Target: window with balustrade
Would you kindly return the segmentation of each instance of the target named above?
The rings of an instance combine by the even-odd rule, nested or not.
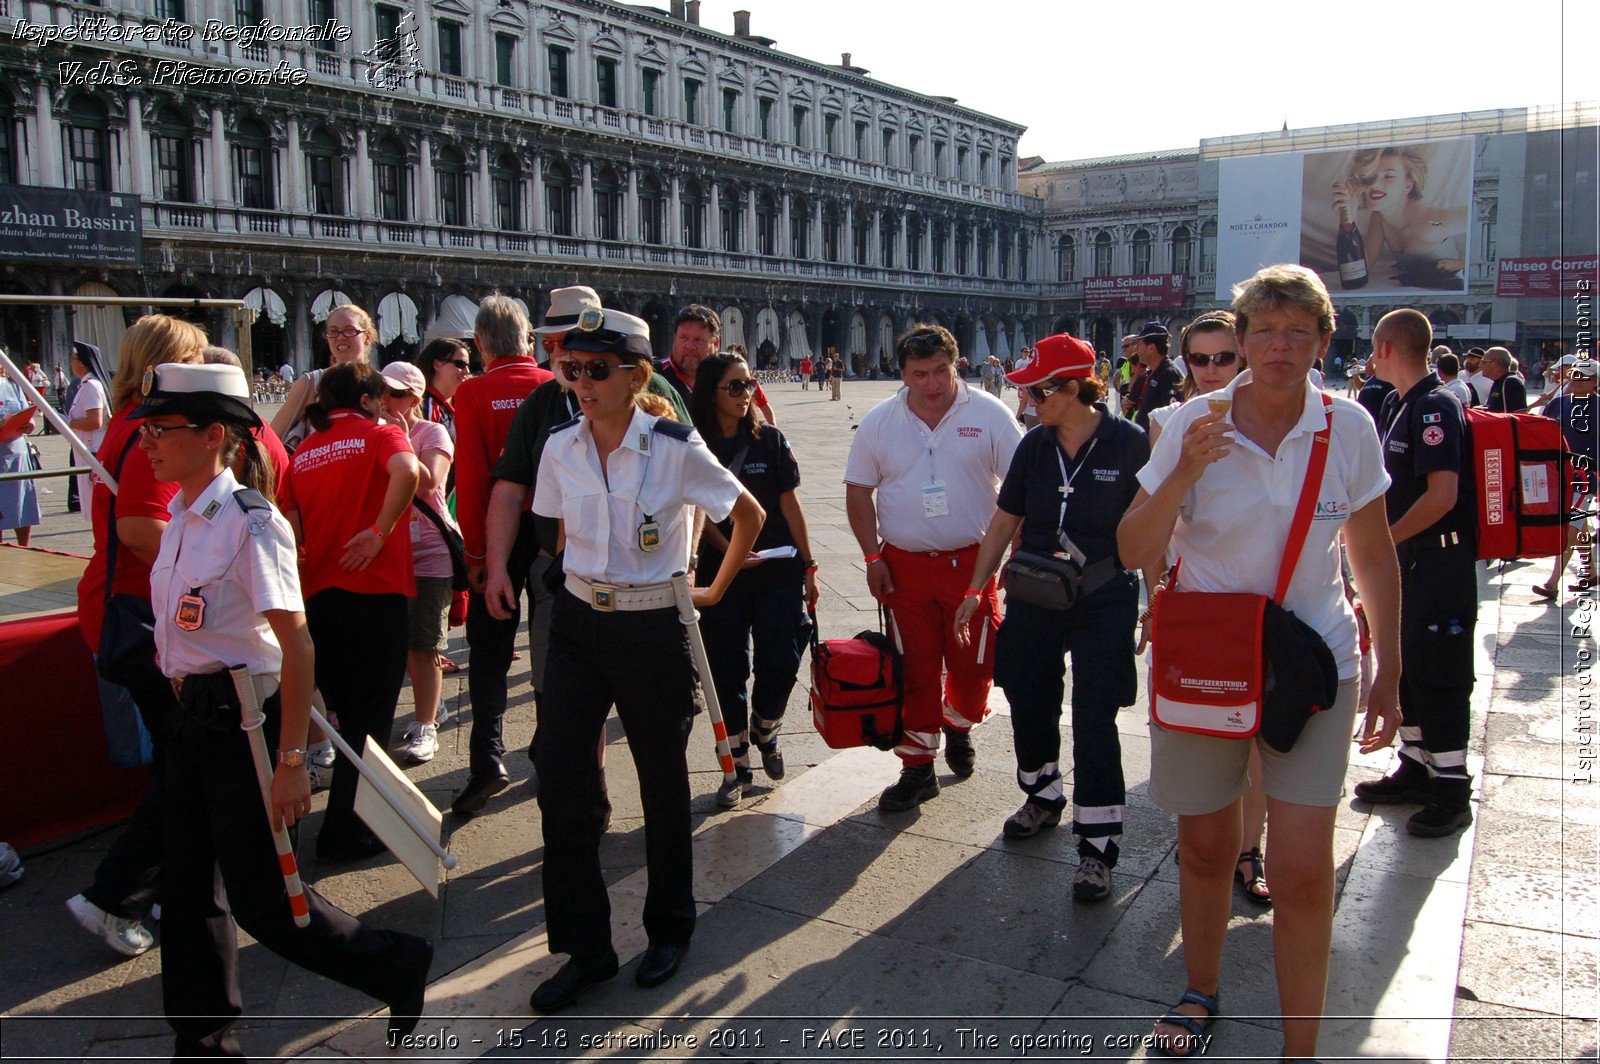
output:
[[[1102,231],[1096,235],[1094,242],[1094,277],[1110,277],[1113,272],[1113,241],[1111,236],[1108,232]]]
[[[319,26],[337,22],[336,0],[307,0],[308,25]],[[316,48],[331,51],[338,51],[338,43],[333,40],[319,40],[312,45]]]
[[[935,177],[945,177],[946,151],[946,144],[941,140],[935,140],[933,146],[933,165],[932,170]]]
[[[739,93],[737,89],[725,87],[722,91],[722,127],[725,132],[732,133],[738,132],[737,118],[739,101]]]
[[[656,116],[660,114],[659,103],[658,99],[660,90],[661,73],[653,69],[644,69],[641,74],[641,104],[643,113],[647,116]]]
[[[471,209],[469,176],[465,157],[461,151],[451,145],[435,149],[435,185],[439,220],[443,225],[461,227],[471,224]]]
[[[941,274],[947,272],[948,253],[948,234],[945,226],[936,221],[932,223],[935,227],[931,241],[932,272]]]
[[[394,138],[386,138],[378,143],[371,152],[374,185],[379,217],[387,221],[405,221],[409,219],[409,202],[407,164],[403,147]]]
[[[700,107],[699,102],[702,82],[693,78],[685,78],[684,83],[684,121],[691,125],[699,124]]]
[[[1058,282],[1069,283],[1075,281],[1075,257],[1076,251],[1074,238],[1067,234],[1063,234],[1058,240],[1056,246],[1056,269]]]
[[[595,214],[595,235],[600,239],[613,241],[622,240],[624,187],[623,180],[616,170],[609,166],[601,166],[593,173],[592,180]]]
[[[955,252],[955,274],[966,276],[971,272],[971,261],[972,235],[969,229],[963,226],[957,229]]]
[[[159,19],[170,20],[181,22],[186,21],[186,7],[185,0],[153,0],[154,16]]]
[[[309,173],[310,206],[315,214],[334,216],[345,214],[343,167],[342,155],[338,142],[326,129],[319,128],[313,132],[306,145],[306,155]]]
[[[691,179],[684,182],[680,189],[679,197],[680,205],[680,224],[683,244],[690,248],[700,249],[705,247],[705,224],[706,202],[703,187],[698,180]]]
[[[496,84],[502,87],[515,87],[517,83],[515,72],[515,65],[517,38],[513,34],[503,33],[495,33],[495,56]]]
[[[994,245],[993,235],[989,229],[981,229],[978,234],[977,264],[977,271],[980,276],[987,277],[991,275],[991,250]]]
[[[63,133],[67,148],[67,158],[73,188],[82,191],[112,191],[109,157],[109,137],[107,113],[102,105],[90,97],[79,94],[70,105],[64,120]]]
[[[272,167],[272,147],[266,129],[254,120],[240,121],[233,139],[236,197],[240,206],[250,209],[270,210],[276,207]]]
[[[1140,228],[1132,236],[1132,271],[1134,275],[1144,276],[1151,274],[1153,239],[1152,235],[1148,230]]]
[[[883,129],[881,136],[881,147],[882,151],[881,162],[886,166],[897,166],[897,160],[895,156],[896,138],[896,131],[892,129]]]
[[[618,65],[615,59],[608,57],[597,57],[595,61],[596,77],[596,100],[602,106],[614,108],[619,106],[618,75]]]
[[[1179,226],[1174,229],[1172,237],[1172,250],[1171,273],[1188,276],[1193,273],[1193,263],[1194,242],[1191,230],[1185,226]]]
[[[496,226],[502,231],[519,232],[525,229],[522,210],[523,182],[521,166],[515,155],[509,152],[502,152],[497,156],[491,169],[491,181],[494,198]]]
[[[839,116],[834,114],[825,114],[824,119],[824,150],[830,154],[837,154],[837,131]]]
[[[857,160],[868,161],[867,150],[868,152],[867,136],[869,129],[869,122],[857,120],[853,125],[854,135],[854,155]]]
[[[926,228],[921,219],[913,219],[907,221],[907,244],[906,269],[913,271],[919,271],[923,268],[922,243]]]
[[[795,147],[802,148],[807,147],[805,138],[808,114],[808,108],[796,104],[792,109],[792,142]]]
[[[790,244],[792,258],[805,259],[810,257],[810,237],[812,210],[810,203],[802,197],[795,196],[791,201],[790,214]]]
[[[1215,222],[1207,221],[1201,226],[1200,253],[1200,273],[1214,273],[1216,269],[1217,253],[1217,227]]]
[[[918,170],[921,165],[922,138],[915,134],[909,134],[907,141],[907,157],[905,161],[906,168],[914,172]]]
[[[194,158],[193,147],[194,135],[192,125],[185,116],[169,108],[162,108],[151,128],[156,195],[163,201],[178,203],[194,203]]]
[[[1001,233],[997,241],[996,271],[999,279],[1010,279],[1011,271],[1013,248],[1012,239],[1009,233]]]
[[[829,262],[837,263],[841,261],[843,221],[841,213],[836,203],[829,202],[824,210],[823,221],[823,257]]]
[[[666,242],[665,220],[668,202],[666,191],[661,180],[653,174],[646,174],[639,179],[638,192],[640,239],[645,244],[660,245]]]
[[[886,268],[894,268],[898,265],[895,252],[898,233],[898,221],[886,212],[880,213],[879,238],[880,264]]]
[[[977,184],[987,185],[991,183],[990,167],[991,157],[990,153],[986,151],[979,151],[978,158]]]
[[[871,235],[870,216],[866,210],[858,207],[853,213],[851,231],[852,259],[856,265],[866,265],[869,260],[870,239]]]
[[[724,251],[737,252],[742,250],[742,233],[744,213],[743,192],[735,186],[724,184],[719,188],[719,202],[721,246]]]
[[[463,75],[464,71],[462,24],[453,20],[441,19],[437,23],[438,41],[438,61],[440,73],[458,77]]]
[[[265,18],[263,0],[234,0],[234,21],[237,26],[250,26],[260,24]]]
[[[1026,282],[1031,279],[1030,259],[1031,245],[1029,237],[1025,234],[1019,234],[1017,238],[1017,266],[1016,275],[1018,280]]]
[[[772,113],[775,102],[769,97],[758,97],[758,118],[759,136],[764,140],[772,140]]]
[[[573,173],[563,160],[554,160],[547,166],[545,176],[546,223],[551,234],[558,236],[577,236],[576,212],[577,198],[577,188]]]
[[[569,96],[568,62],[570,53],[566,47],[552,45],[547,48],[547,63],[548,91],[551,96],[565,98]]]
[[[775,256],[779,254],[779,240],[780,208],[777,200],[770,191],[763,190],[757,195],[756,208],[758,254],[765,256]]]

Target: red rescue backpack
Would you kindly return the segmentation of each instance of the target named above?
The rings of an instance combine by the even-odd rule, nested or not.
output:
[[[1541,558],[1559,555],[1563,551],[1574,495],[1574,469],[1559,421],[1527,413],[1500,413],[1474,408],[1466,410],[1478,503],[1478,558],[1486,560]]]
[[[864,630],[851,639],[818,640],[814,622],[810,635],[813,723],[828,747],[838,749],[867,746],[889,751],[903,739],[902,707],[905,693],[901,655],[887,634]]]

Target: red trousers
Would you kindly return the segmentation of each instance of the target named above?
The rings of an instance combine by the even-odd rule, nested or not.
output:
[[[996,585],[993,579],[984,588],[979,611],[970,626],[968,644],[964,647],[955,642],[954,616],[970,583],[978,550],[977,544],[955,551],[911,552],[886,544],[882,552],[890,570],[894,591],[886,601],[903,655],[905,688],[904,737],[896,752],[907,767],[931,762],[939,745],[941,723],[963,731],[986,719],[993,676],[993,649],[999,622]]]

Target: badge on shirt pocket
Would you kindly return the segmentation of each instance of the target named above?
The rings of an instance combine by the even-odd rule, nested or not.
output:
[[[640,550],[648,553],[658,550],[662,544],[662,534],[660,524],[653,519],[653,515],[645,514],[645,520],[638,526],[638,543]]]
[[[193,591],[178,598],[174,622],[178,629],[188,632],[193,632],[202,628],[206,606],[205,600]]]

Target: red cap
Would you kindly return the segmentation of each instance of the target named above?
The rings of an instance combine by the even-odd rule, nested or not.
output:
[[[1021,387],[1033,385],[1050,378],[1087,378],[1092,375],[1096,359],[1093,348],[1083,340],[1064,334],[1059,334],[1040,339],[1035,346],[1033,360],[1006,375],[1006,379]]]

